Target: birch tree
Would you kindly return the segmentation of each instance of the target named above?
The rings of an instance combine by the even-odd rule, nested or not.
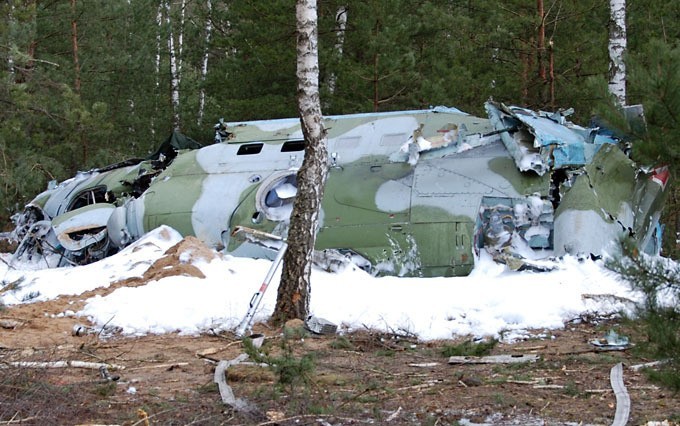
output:
[[[180,62],[182,46],[182,33],[180,30],[179,46],[175,46],[174,33],[172,27],[170,2],[165,0],[166,18],[166,23],[169,29],[168,40],[168,47],[170,63],[171,83],[171,96],[173,109],[172,122],[174,130],[180,130],[181,126],[180,105],[180,92],[181,70],[181,66]],[[184,4],[182,4],[182,15],[184,12]]]
[[[626,0],[610,0],[610,11],[609,50],[610,61],[609,70],[609,90],[615,97],[620,106],[626,106],[626,68],[624,58],[627,45],[626,22]]]
[[[328,172],[328,157],[326,143],[326,132],[323,125],[319,93],[319,72],[317,34],[317,9],[316,0],[297,0],[296,5],[297,27],[297,95],[301,126],[305,141],[305,156],[297,177],[298,190],[293,209],[288,236],[288,249],[284,256],[284,264],[273,319],[278,322],[293,318],[306,319],[309,312],[310,290],[310,280],[313,250],[317,232],[317,226],[324,187]]]
[[[207,0],[206,5],[207,11],[205,25],[205,38],[204,42],[205,44],[201,67],[201,75],[200,79],[201,83],[201,87],[199,97],[199,107],[197,123],[200,128],[204,114],[206,93],[205,85],[208,69],[209,49],[212,30],[212,7],[211,0]]]
[[[337,56],[338,61],[340,61],[342,57],[344,45],[345,33],[347,24],[348,6],[340,6],[337,11],[335,20],[336,24],[336,31],[335,29],[336,41],[334,47],[334,52]],[[335,89],[337,77],[333,70],[328,80],[328,90],[331,95],[335,94]]]

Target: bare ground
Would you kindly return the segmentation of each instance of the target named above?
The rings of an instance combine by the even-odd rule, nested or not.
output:
[[[213,378],[216,361],[234,359],[245,350],[241,342],[232,336],[209,334],[191,337],[175,335],[149,336],[136,338],[90,334],[75,337],[71,331],[81,319],[59,316],[66,309],[77,310],[82,296],[10,307],[0,312],[0,363],[11,365],[0,373],[0,424],[110,424],[131,425],[158,424],[193,424],[330,425],[348,424],[449,425],[471,423],[516,424],[611,424],[617,403],[610,382],[610,369],[619,362],[624,362],[624,381],[632,402],[630,424],[646,424],[650,421],[677,420],[680,416],[680,398],[648,381],[644,374],[627,367],[647,361],[629,351],[597,352],[588,342],[601,336],[611,327],[627,331],[610,321],[570,323],[562,330],[550,332],[548,338],[494,346],[492,354],[536,354],[541,358],[537,363],[449,365],[442,351],[458,342],[450,341],[420,342],[408,336],[400,336],[368,330],[345,335],[319,336],[290,333],[284,338],[283,330],[258,324],[254,330],[266,336],[263,352],[294,361],[309,359],[308,369],[293,370],[293,383],[281,384],[278,374],[265,367],[239,365],[228,368],[227,380],[236,397],[247,401],[249,410],[235,410],[224,404]],[[74,367],[45,368],[15,363],[27,361],[49,362],[73,360],[115,364],[106,371],[117,380],[102,378],[100,370]]]
[[[649,361],[632,350],[599,352],[588,342],[603,336],[611,327],[630,336],[633,342],[643,339],[627,326],[612,320],[585,318],[560,330],[536,330],[534,334],[548,337],[495,345],[492,355],[538,355],[536,363],[498,364],[449,364],[445,352],[466,339],[420,342],[412,336],[368,330],[324,336],[306,334],[293,324],[285,330],[257,323],[254,332],[267,336],[262,351],[280,367],[278,371],[265,367],[240,364],[228,368],[226,379],[236,398],[246,401],[239,411],[224,403],[213,376],[219,360],[233,360],[245,351],[243,343],[231,335],[208,333],[200,336],[160,335],[131,338],[101,331],[73,333],[74,327],[84,319],[62,315],[66,310],[79,311],[86,299],[96,294],[104,295],[121,286],[136,286],[168,274],[202,275],[176,259],[181,247],[171,249],[140,278],[126,280],[77,296],[14,306],[0,310],[0,425],[151,425],[326,425],[371,424],[404,425],[511,424],[515,425],[612,424],[617,403],[610,381],[610,369],[620,362],[624,365],[624,382],[631,399],[630,425],[652,425],[652,421],[680,422],[680,397],[650,382],[643,372],[628,367]],[[79,367],[77,363],[51,368],[56,361],[78,361],[108,364],[106,370]],[[194,242],[185,240],[182,244],[198,245]]]

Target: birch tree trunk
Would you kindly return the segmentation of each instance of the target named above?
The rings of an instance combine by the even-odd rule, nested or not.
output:
[[[12,52],[10,47],[7,56],[7,62],[9,77],[9,81],[15,82],[15,77],[16,73],[14,60]],[[11,31],[13,31],[17,25],[16,21],[14,17],[14,12],[15,6],[11,1],[9,4],[9,9],[7,19],[7,24]]]
[[[156,118],[158,115],[158,104],[157,100],[160,96],[160,78],[161,56],[161,47],[163,27],[163,11],[165,7],[165,0],[161,0],[158,5],[156,17],[156,39],[155,72],[155,81],[154,102],[153,113],[150,117],[150,127],[152,136],[156,134]]]
[[[346,31],[347,22],[348,8],[345,6],[340,6],[336,13],[336,41],[334,47],[335,53],[337,56],[339,62],[342,57],[344,47],[345,29]],[[335,91],[337,77],[334,71],[331,74],[328,80],[328,89],[330,94],[333,95]]]
[[[609,50],[610,61],[609,72],[609,90],[615,97],[619,106],[626,106],[626,68],[624,60],[627,45],[626,22],[626,4],[625,0],[610,0],[610,13]]]
[[[201,71],[201,87],[199,97],[199,107],[197,123],[199,127],[201,126],[205,107],[205,84],[208,68],[209,50],[212,28],[212,7],[211,0],[206,0],[207,16],[205,24],[205,44],[203,57]]]
[[[326,132],[323,126],[319,92],[319,75],[317,33],[317,13],[316,0],[297,0],[296,6],[297,24],[297,76],[298,82],[297,97],[302,129],[306,145],[303,163],[297,175],[298,190],[293,209],[288,237],[289,246],[284,258],[284,263],[273,319],[277,323],[293,318],[306,319],[309,313],[310,293],[311,288],[310,280],[314,243],[316,238],[320,207],[325,183],[328,173],[328,157],[326,143]]]
[[[172,28],[170,2],[166,0],[165,4],[166,12],[166,23],[169,29],[168,40],[168,48],[170,61],[171,83],[171,95],[173,110],[172,121],[173,129],[179,131],[181,127],[180,104],[180,74],[178,49],[180,52],[182,48],[181,44],[182,40],[180,35],[180,44],[176,50],[174,39],[174,33]]]

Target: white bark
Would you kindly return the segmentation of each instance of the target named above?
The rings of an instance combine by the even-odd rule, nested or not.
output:
[[[316,210],[308,212],[310,221],[307,225],[312,236],[312,243],[315,239],[320,202],[323,194],[323,188],[327,175],[327,158],[325,130],[323,126],[319,92],[318,32],[317,27],[317,0],[298,0],[296,5],[298,26],[297,67],[298,91],[298,107],[301,119],[303,133],[307,142],[308,147],[302,169],[307,165],[315,172],[309,176],[311,181],[318,182],[318,185],[313,185],[315,192],[312,196],[316,199]],[[322,161],[313,165],[313,161]],[[309,256],[311,265],[311,250]],[[306,161],[309,156],[311,161]]]
[[[163,9],[165,6],[165,0],[159,4],[157,11],[156,20],[157,27],[156,44],[155,72],[156,76],[156,87],[158,88],[160,84],[160,80],[159,78],[160,72],[161,50],[161,37],[163,18]]]
[[[186,12],[186,0],[182,0],[181,4],[180,21],[180,27],[178,41],[178,55],[177,53],[178,69],[179,73],[181,74],[183,62],[183,37]]]
[[[204,52],[201,70],[201,87],[199,97],[199,107],[197,124],[200,126],[203,118],[205,105],[205,96],[206,96],[204,84],[206,80],[208,68],[209,50],[212,28],[212,23],[211,19],[212,15],[212,7],[211,0],[206,0],[207,16],[205,26],[205,43]]]
[[[334,47],[338,60],[342,58],[344,46],[344,38],[347,22],[348,8],[345,6],[340,6],[336,13],[336,41]],[[333,94],[335,91],[337,76],[333,71],[328,79],[328,85],[329,93]]]
[[[610,22],[609,45],[610,66],[609,73],[609,91],[615,96],[617,101],[620,106],[626,106],[626,68],[624,58],[627,46],[626,23],[626,4],[625,0],[610,0]]]
[[[179,89],[180,83],[180,72],[178,62],[178,56],[174,41],[174,34],[172,29],[171,18],[170,3],[166,1],[165,3],[166,13],[166,23],[169,29],[168,42],[168,46],[170,62],[171,82],[171,97],[173,109],[173,114],[172,118],[173,124],[173,129],[179,131],[181,127],[180,122],[180,93]]]
[[[328,154],[326,146],[326,133],[323,126],[319,93],[319,76],[317,34],[317,11],[316,0],[297,0],[296,6],[297,20],[297,72],[298,86],[297,90],[298,106],[304,138],[306,143],[303,163],[297,175],[298,189],[294,204],[288,236],[289,247],[284,256],[284,264],[279,287],[276,306],[273,316],[278,321],[293,318],[306,319],[309,313],[309,305],[311,286],[310,281],[313,249],[316,237],[321,201],[328,172]]]
[[[15,69],[13,55],[12,50],[10,47],[8,54],[7,60],[8,64],[8,69],[10,77],[10,81],[15,81],[15,75],[16,71]],[[14,3],[10,1],[10,9],[8,15],[8,24],[11,32],[17,24],[16,23],[13,12],[14,12]]]

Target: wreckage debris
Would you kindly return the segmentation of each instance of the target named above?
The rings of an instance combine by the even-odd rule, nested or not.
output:
[[[352,263],[377,275],[416,276],[453,276],[469,274],[482,249],[513,270],[551,271],[550,259],[566,255],[599,256],[622,236],[631,237],[639,250],[652,254],[659,253],[661,240],[660,218],[670,177],[667,167],[641,168],[628,157],[631,143],[600,127],[582,127],[567,120],[572,111],[543,112],[489,101],[484,105],[489,118],[473,117],[454,108],[438,107],[426,110],[345,115],[324,117],[331,168],[322,204],[314,261],[331,272]],[[237,256],[274,259],[280,247],[231,234],[242,226],[284,240],[297,189],[297,174],[305,152],[299,118],[228,123],[223,121],[216,128],[215,143],[204,146],[176,132],[153,155],[84,172],[58,184],[54,182],[13,217],[15,228],[7,237],[19,242],[12,261],[47,261],[51,266],[86,264],[113,254],[160,225],[171,226],[184,236],[194,236],[208,247]]]

